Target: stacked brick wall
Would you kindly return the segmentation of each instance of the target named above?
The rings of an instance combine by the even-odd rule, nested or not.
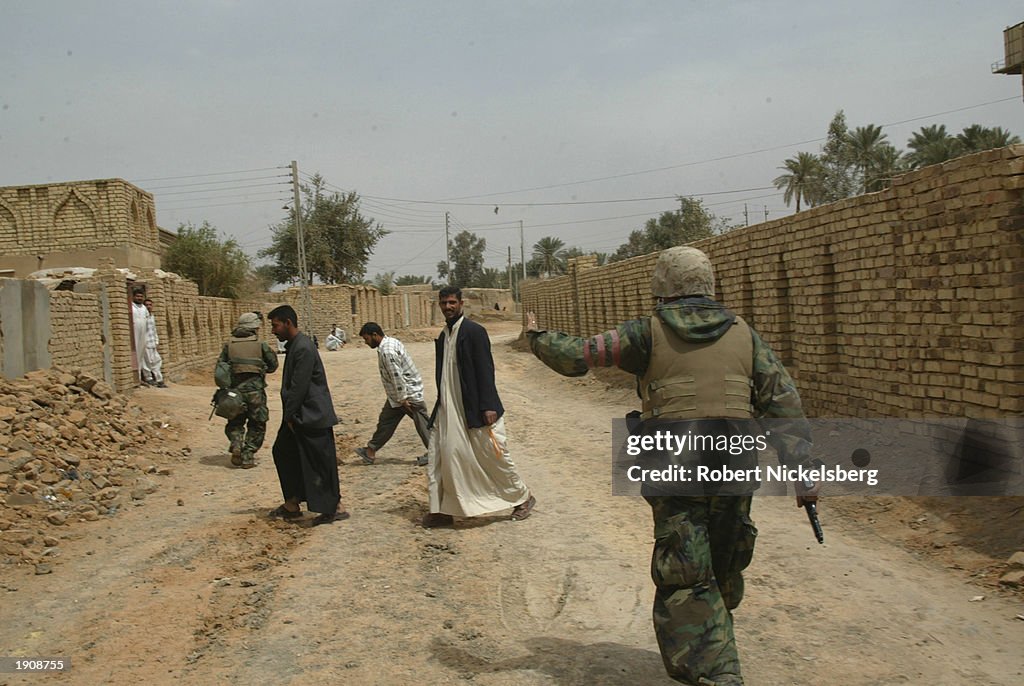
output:
[[[904,175],[887,190],[850,199],[698,242],[716,264],[717,298],[749,320],[784,361],[797,381],[809,416],[913,417],[1018,415],[1024,412],[1024,249],[1024,145],[969,156]],[[524,310],[534,310],[545,327],[589,336],[622,320],[649,314],[653,306],[649,285],[656,254],[599,267],[575,264],[567,277],[523,283]]]
[[[155,207],[152,195],[120,179],[0,188],[0,255],[45,255],[52,252],[92,251],[101,248],[123,247],[129,244],[159,254],[158,230],[155,223]]]
[[[103,337],[99,317],[100,307],[98,295],[90,293],[77,293],[70,291],[55,291],[50,294],[51,337],[49,344],[52,365],[68,370],[78,369],[98,379],[104,379]]]
[[[406,328],[406,302],[408,302],[408,327],[431,326],[431,312],[434,305],[432,293],[428,291],[401,291],[392,295],[382,295],[375,287],[346,285],[319,285],[308,288],[313,309],[311,327],[305,323],[301,288],[291,288],[278,295],[282,304],[289,304],[296,310],[303,330],[314,333],[322,340],[336,322],[352,336],[356,334],[363,323],[374,320],[386,331]]]

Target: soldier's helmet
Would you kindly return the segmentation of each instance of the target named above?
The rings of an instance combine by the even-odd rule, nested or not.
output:
[[[700,295],[714,298],[715,292],[715,284],[713,268],[707,255],[696,248],[681,246],[664,250],[657,260],[652,277],[652,292],[654,296],[662,298],[674,298]]]
[[[258,314],[253,312],[242,313],[235,328],[256,331],[261,326],[261,320]]]

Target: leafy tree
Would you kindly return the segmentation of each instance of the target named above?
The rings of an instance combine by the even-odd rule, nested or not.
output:
[[[266,264],[252,269],[248,278],[246,287],[243,289],[247,294],[254,295],[268,292],[277,282],[274,275],[274,266]]]
[[[648,219],[643,228],[631,232],[626,243],[622,244],[611,257],[609,261],[616,261],[639,255],[647,254],[706,238],[726,230],[728,223],[704,208],[702,200],[698,198],[679,197],[680,210],[663,212],[659,217]]]
[[[891,144],[885,143],[877,149],[873,161],[872,172],[866,183],[866,192],[873,192],[888,188],[892,183],[892,178],[906,170],[905,156]]]
[[[468,287],[477,283],[483,273],[484,257],[484,252],[486,248],[486,240],[477,236],[470,231],[464,230],[457,234],[449,241],[448,249],[451,266],[450,272],[447,263],[443,261],[438,264],[437,270],[439,275],[449,284],[461,287]]]
[[[539,260],[540,266],[540,271],[549,277],[555,274],[559,274],[565,272],[565,267],[564,242],[560,239],[548,236],[541,239],[533,246],[532,258]]]
[[[999,148],[1014,144],[1020,143],[1020,138],[999,127],[989,128],[978,125],[973,125],[963,129],[956,137],[966,153],[978,152],[990,149]]]
[[[394,271],[375,274],[371,284],[383,295],[389,295],[393,292],[395,284],[394,277]]]
[[[163,267],[197,283],[200,295],[230,298],[239,298],[243,293],[251,272],[251,261],[234,239],[221,240],[216,228],[205,221],[198,228],[190,223],[178,225],[178,239],[170,245],[163,259]]]
[[[945,125],[934,125],[923,127],[917,132],[913,133],[906,146],[911,150],[906,156],[906,161],[910,168],[917,168],[939,163],[952,159],[962,154],[962,144],[954,137],[947,133]]]
[[[367,264],[375,246],[387,232],[381,225],[361,214],[359,207],[359,196],[354,192],[343,193],[327,192],[324,178],[317,173],[308,185],[301,186],[304,199],[301,218],[309,280],[316,278],[325,283],[357,283],[364,279]],[[295,225],[295,208],[287,220],[271,228],[273,235],[272,245],[258,252],[259,257],[272,257],[275,261],[275,279],[282,284],[299,278]]]
[[[788,206],[794,198],[796,202],[796,212],[801,211],[801,197],[810,206],[814,206],[816,198],[822,193],[820,188],[824,171],[821,161],[815,154],[800,151],[795,158],[786,159],[782,168],[788,173],[776,177],[772,182],[776,187],[784,191],[784,202]]]
[[[819,197],[817,197],[814,204],[823,204],[853,196],[857,187],[856,170],[849,149],[849,133],[844,112],[840,109],[834,116],[829,125],[827,137],[820,156],[823,171]]]
[[[480,288],[508,288],[508,275],[506,269],[488,268],[483,269],[478,277],[476,282],[470,285]]]
[[[875,169],[877,159],[883,146],[889,145],[886,141],[886,136],[879,125],[870,124],[856,128],[848,134],[846,147],[848,159],[859,174],[862,192],[867,192],[869,183],[873,177],[877,176]]]
[[[423,284],[432,285],[433,277],[416,275],[404,275],[396,278],[394,282],[396,286],[422,285]]]

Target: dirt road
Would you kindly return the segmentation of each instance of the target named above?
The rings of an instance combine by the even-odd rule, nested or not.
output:
[[[493,326],[499,390],[505,403],[512,455],[539,501],[533,518],[513,523],[505,516],[460,521],[453,530],[424,530],[416,524],[425,510],[425,476],[412,462],[422,449],[410,423],[403,425],[372,468],[358,463],[349,450],[369,438],[383,397],[373,351],[360,344],[323,355],[339,415],[340,479],[351,520],[315,528],[267,520],[265,515],[281,498],[269,449],[279,420],[278,375],[271,377],[271,425],[258,469],[242,471],[229,468],[222,420],[206,421],[211,384],[140,390],[136,400],[153,412],[170,414],[190,455],[159,460],[173,471],[142,505],[113,518],[68,527],[54,574],[36,577],[22,567],[3,569],[0,654],[71,658],[71,672],[45,676],[0,674],[0,684],[52,682],[83,684],[187,683],[480,684],[667,684],[651,629],[648,557],[652,540],[647,506],[640,499],[610,498],[609,420],[635,405],[629,393],[592,379],[564,380],[507,344],[516,335],[510,323]],[[819,547],[790,498],[758,498],[754,513],[760,532],[757,553],[747,576],[747,597],[735,615],[747,682],[752,685],[817,684],[1024,684],[1024,623],[1019,602],[971,586],[961,577],[867,533],[855,517],[822,507],[828,545]],[[406,345],[428,378],[433,370],[433,344],[417,341]]]

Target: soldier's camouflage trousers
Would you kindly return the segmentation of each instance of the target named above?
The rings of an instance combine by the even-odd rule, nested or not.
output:
[[[653,510],[655,534],[651,571],[656,590],[653,613],[654,627],[666,670],[675,681],[696,686],[734,686],[743,684],[733,631],[731,610],[737,607],[743,596],[742,572],[751,562],[757,530],[750,519],[751,496],[705,496],[701,497],[646,497]]]
[[[231,447],[239,446],[242,456],[252,456],[257,452],[264,442],[269,413],[264,389],[256,390],[239,390],[246,404],[246,411],[234,419],[229,420],[225,428],[225,433],[230,442]]]

